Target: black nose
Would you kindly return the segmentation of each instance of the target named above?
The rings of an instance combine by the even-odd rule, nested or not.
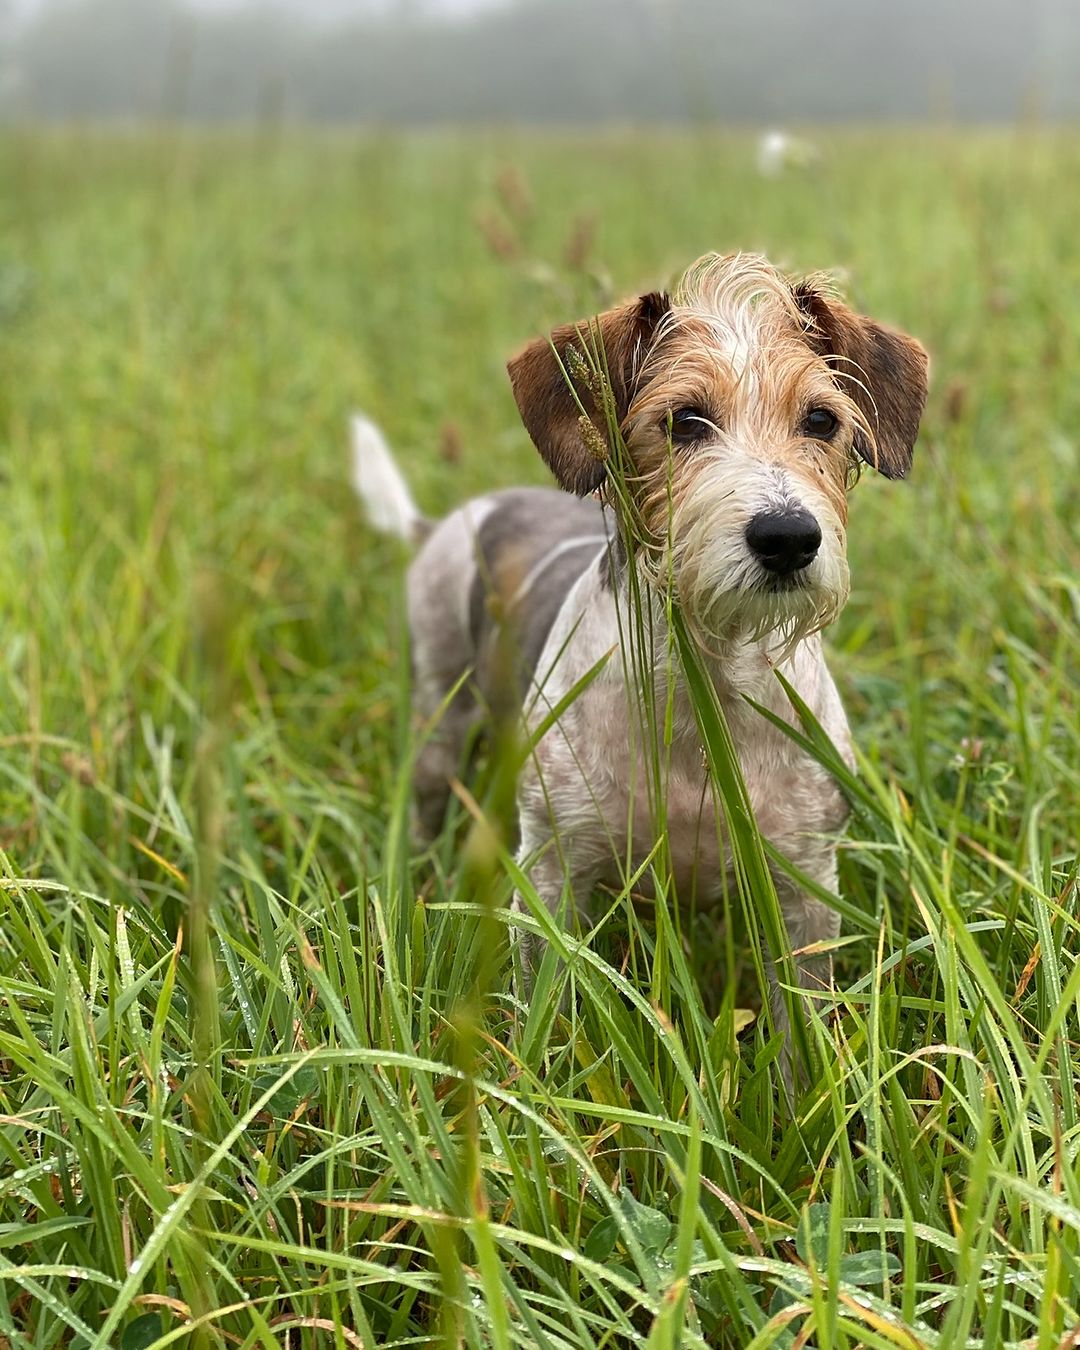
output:
[[[816,555],[822,540],[821,530],[815,518],[805,509],[763,513],[754,517],[747,526],[746,539],[757,560],[770,572],[783,576],[787,576],[808,566]]]

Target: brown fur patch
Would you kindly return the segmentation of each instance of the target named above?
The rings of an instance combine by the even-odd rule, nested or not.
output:
[[[928,388],[928,354],[915,339],[858,314],[809,283],[799,283],[793,291],[797,304],[811,322],[808,339],[832,367],[846,394],[856,403],[866,420],[871,437],[856,437],[855,449],[860,456],[890,479],[903,477],[908,471]]]
[[[560,326],[547,338],[534,340],[507,364],[512,386],[525,427],[562,487],[582,495],[599,488],[605,477],[605,450],[609,448],[608,417],[603,405],[602,381],[591,367],[607,370],[614,407],[610,411],[618,425],[623,421],[632,398],[638,366],[670,304],[667,295],[655,291],[587,321]],[[582,423],[583,412],[597,434],[592,437]]]

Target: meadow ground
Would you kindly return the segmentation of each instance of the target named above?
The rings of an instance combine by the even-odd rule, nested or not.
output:
[[[1080,828],[1080,463],[1080,251],[1076,248],[1080,138],[1049,133],[833,135],[818,167],[770,182],[755,175],[751,140],[707,134],[590,137],[101,134],[20,130],[0,138],[0,1132],[0,1347],[523,1345],[1049,1347],[1080,1345],[1080,983],[1076,843]],[[424,507],[436,513],[477,489],[545,478],[515,414],[501,363],[518,341],[630,288],[662,281],[701,251],[760,247],[793,269],[844,268],[855,303],[920,335],[934,353],[933,391],[910,482],[862,479],[852,502],[853,597],[830,645],[862,757],[840,881],[839,1010],[810,1029],[817,1070],[786,1111],[745,919],[640,912],[621,896],[575,956],[573,1016],[557,1018],[555,996],[514,1002],[506,937],[510,866],[459,815],[427,858],[411,854],[407,829],[408,716],[398,554],[363,527],[346,482],[345,416],[361,406],[387,428]]]

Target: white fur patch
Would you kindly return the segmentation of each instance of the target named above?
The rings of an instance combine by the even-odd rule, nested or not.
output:
[[[416,505],[383,435],[375,423],[365,416],[357,414],[350,419],[350,434],[352,454],[352,481],[370,523],[378,531],[396,536],[408,542],[415,542],[423,529],[424,519]]]

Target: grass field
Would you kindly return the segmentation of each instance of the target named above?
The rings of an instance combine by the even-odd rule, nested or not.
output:
[[[1044,133],[835,135],[817,169],[770,182],[755,175],[751,140],[712,136],[506,137],[213,136],[9,131],[0,141],[0,1059],[0,1347],[372,1346],[1063,1347],[1080,1345],[1080,973],[1076,846],[1080,828],[1080,251],[1076,248],[1080,137]],[[659,283],[701,251],[762,248],[792,269],[845,268],[854,303],[919,335],[933,351],[933,390],[911,480],[898,486],[865,474],[851,502],[852,599],[830,643],[862,758],[841,870],[838,1014],[813,1026],[820,1068],[787,1111],[740,915],[688,922],[663,903],[649,916],[616,897],[611,920],[575,948],[573,1017],[556,1017],[556,997],[514,1001],[507,938],[510,864],[459,816],[428,857],[408,844],[408,702],[398,552],[365,530],[346,483],[345,415],[361,406],[387,428],[424,508],[436,513],[477,489],[545,478],[514,412],[502,362],[518,341],[635,286]]]

